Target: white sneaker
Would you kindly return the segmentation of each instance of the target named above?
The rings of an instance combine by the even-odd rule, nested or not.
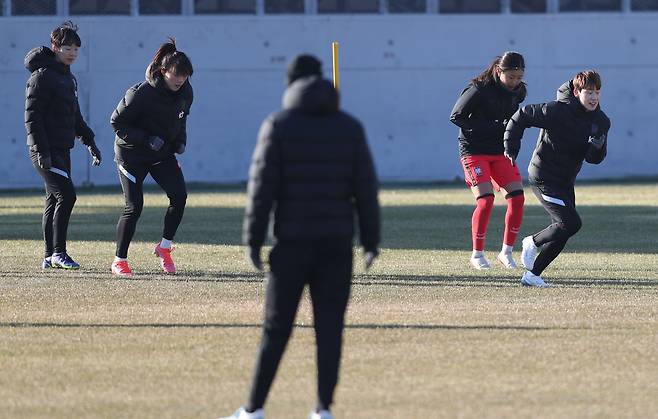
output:
[[[264,419],[264,414],[263,409],[258,409],[252,413],[246,411],[244,407],[240,407],[233,415],[226,417],[218,418],[221,419]]]
[[[512,269],[516,269],[518,266],[516,262],[514,260],[511,252],[509,253],[504,252],[500,252],[497,257],[497,259],[505,268]]]
[[[313,411],[309,414],[309,419],[333,419],[333,416],[329,410],[320,410],[319,412]]]
[[[525,268],[529,270],[533,269],[535,260],[538,254],[538,248],[535,244],[532,236],[526,236],[522,241],[522,249],[521,256],[522,262]]]
[[[527,286],[544,288],[542,287],[550,287],[540,276],[536,275],[529,271],[526,271],[523,275],[521,281],[522,285]]]
[[[475,269],[482,270],[490,269],[491,268],[490,264],[487,260],[484,255],[480,255],[482,256],[471,256],[470,261],[471,264]]]

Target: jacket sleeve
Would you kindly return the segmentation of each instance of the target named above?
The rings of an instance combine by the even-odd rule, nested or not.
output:
[[[52,92],[45,79],[45,73],[41,72],[34,72],[28,80],[26,88],[25,117],[25,125],[27,133],[27,144],[36,147],[36,151],[44,155],[50,155],[49,142],[45,127],[44,118],[45,112],[48,107],[52,97]]]
[[[354,192],[355,204],[358,217],[360,241],[365,251],[376,251],[380,242],[380,208],[378,198],[378,181],[373,160],[368,146],[363,127],[359,123],[359,136],[356,142],[356,160],[354,170]]]
[[[267,118],[261,126],[250,166],[247,192],[248,196],[243,227],[243,242],[253,248],[261,248],[265,240],[271,211],[279,190],[280,180],[280,155],[274,139],[274,124],[271,118]]]
[[[111,116],[110,122],[117,136],[129,144],[144,145],[148,138],[148,133],[144,130],[136,126],[135,123],[141,112],[140,95],[139,90],[131,88],[126,93],[113,112]]]
[[[603,140],[603,144],[601,148],[597,148],[590,142],[588,150],[585,157],[585,162],[592,164],[600,164],[604,160],[607,155],[607,135],[609,131],[610,125],[609,121],[607,121],[606,128],[600,133],[598,138]]]
[[[76,136],[80,137],[83,144],[87,146],[91,145],[95,143],[94,139],[95,135],[92,129],[85,122],[80,110],[79,104],[76,104],[77,110],[76,115],[75,128]]]
[[[481,94],[475,85],[471,85],[464,90],[455,104],[450,116],[450,121],[465,131],[483,131],[490,132],[491,130],[500,129],[502,133],[502,121],[490,120],[491,119],[472,117],[474,111],[479,105]]]
[[[535,127],[547,129],[551,127],[552,121],[554,118],[554,109],[551,102],[542,104],[527,105],[517,110],[507,123],[506,130],[504,136],[504,145],[506,154],[516,159],[520,149],[520,142],[525,129],[529,127]]]
[[[178,144],[182,143],[182,144],[186,145],[187,139],[186,124],[188,115],[189,115],[191,107],[193,100],[193,92],[190,84],[190,92],[189,96],[186,100],[185,113],[182,119],[181,128],[174,142],[174,143]]]

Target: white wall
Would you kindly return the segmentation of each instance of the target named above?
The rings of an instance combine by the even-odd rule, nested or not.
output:
[[[604,78],[602,106],[612,120],[608,159],[600,167],[585,167],[582,178],[658,175],[658,14],[611,14],[582,14],[463,16],[431,15],[397,16],[248,16],[122,17],[77,17],[83,44],[81,55],[72,68],[79,81],[81,106],[106,160],[100,168],[89,169],[86,152],[79,146],[74,151],[74,178],[78,184],[88,179],[95,184],[118,183],[112,159],[113,134],[108,122],[112,110],[130,85],[143,79],[144,69],[158,46],[169,35],[177,36],[179,47],[191,57],[194,67],[195,101],[188,122],[188,151],[180,158],[188,181],[227,182],[244,180],[259,124],[268,113],[279,108],[286,63],[298,52],[317,54],[325,63],[325,76],[331,77],[331,40],[341,42],[341,53],[343,108],[363,120],[382,180],[447,180],[463,175],[457,159],[457,129],[447,120],[453,104],[468,79],[480,72],[495,55],[510,49],[521,51],[526,57],[529,94],[526,104],[553,100],[557,86],[581,69],[596,68]],[[37,186],[42,184],[27,158],[23,120],[25,82],[28,75],[22,64],[26,52],[34,46],[47,44],[50,31],[62,18],[36,18],[0,17],[0,140],[3,152],[0,156],[0,187]],[[525,134],[520,163],[526,166],[538,133],[534,128]]]

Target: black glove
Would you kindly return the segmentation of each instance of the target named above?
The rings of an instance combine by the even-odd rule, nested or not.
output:
[[[175,152],[176,154],[180,154],[179,155],[184,153],[186,149],[186,145],[183,143],[179,143],[176,145]]]
[[[259,271],[263,270],[263,266],[262,261],[260,255],[260,247],[248,247],[247,252],[248,259],[252,266]]]
[[[599,150],[604,146],[606,139],[607,136],[604,134],[598,137],[590,136],[588,141],[592,146],[598,150]]]
[[[164,140],[161,138],[157,136],[150,136],[147,142],[147,147],[152,150],[157,152],[158,151],[162,148],[164,144]]]
[[[95,143],[92,143],[86,146],[92,158],[92,165],[94,166],[98,166],[101,164],[102,160],[101,152],[100,151],[97,147]]]
[[[50,156],[48,154],[47,156],[40,153],[38,153],[37,156],[37,162],[40,168],[47,170],[51,168],[52,166],[52,161]]]

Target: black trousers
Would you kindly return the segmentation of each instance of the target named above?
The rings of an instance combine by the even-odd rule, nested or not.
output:
[[[30,150],[30,158],[36,170],[44,180],[46,195],[42,223],[43,234],[45,245],[45,257],[49,257],[54,253],[66,253],[67,234],[70,217],[77,198],[75,188],[71,179],[70,151],[66,149],[50,149],[52,165],[51,169],[45,170],[38,166],[36,152]]]
[[[117,166],[125,200],[125,205],[123,213],[119,220],[117,227],[117,238],[116,257],[127,258],[128,249],[135,232],[137,222],[143,209],[143,182],[148,173],[166,193],[169,199],[169,205],[166,212],[162,237],[169,240],[173,240],[182,219],[186,203],[187,196],[186,187],[182,171],[174,155],[169,158],[154,164],[143,164],[118,162]]]
[[[531,272],[536,275],[540,275],[543,271],[561,252],[569,239],[579,231],[583,223],[576,209],[574,186],[562,187],[546,185],[532,185],[533,191],[545,209],[549,213],[552,223],[543,230],[533,235],[534,242],[541,249],[535,261]]]
[[[258,355],[247,408],[251,410],[261,408],[264,404],[291,333],[298,306],[305,284],[309,284],[312,301],[317,350],[317,375],[318,409],[329,409],[337,382],[341,353],[344,316],[350,295],[352,268],[352,242],[348,239],[332,240],[293,242],[280,242],[275,245],[269,257],[271,271],[267,282],[263,333]]]

